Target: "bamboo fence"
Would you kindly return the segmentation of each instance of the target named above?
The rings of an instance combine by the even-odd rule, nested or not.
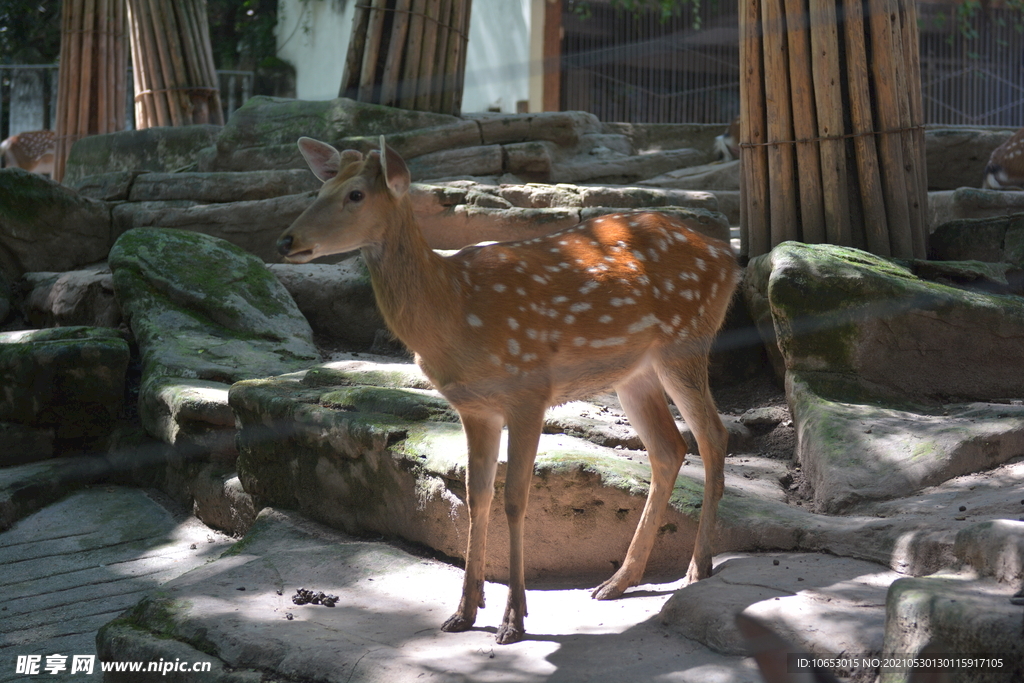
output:
[[[120,0],[63,0],[61,25],[61,47],[56,120],[56,147],[53,178],[59,182],[63,177],[69,152],[74,142],[88,135],[113,132],[124,129],[126,114],[126,60],[124,3]]]
[[[362,0],[355,8],[352,33],[339,95],[361,101],[417,110],[459,115],[461,108],[471,5],[471,0]]]
[[[137,129],[159,126],[177,126],[209,123],[222,125],[224,120],[210,38],[205,0],[127,0],[135,91],[135,124]]]
[[[742,0],[740,7],[741,115],[740,137],[742,178],[741,233],[746,256],[761,255],[786,239],[860,247],[882,256],[926,258],[926,178],[917,19],[914,0]]]

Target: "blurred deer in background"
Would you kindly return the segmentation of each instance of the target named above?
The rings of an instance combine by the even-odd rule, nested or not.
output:
[[[1008,190],[1024,190],[1024,129],[1021,129],[993,151],[984,171],[983,189]]]
[[[722,161],[730,161],[739,159],[740,153],[739,148],[740,126],[740,117],[737,116],[731,123],[725,133],[716,137],[714,147],[715,151],[719,156]]]
[[[54,131],[44,130],[38,131],[26,131],[9,137],[0,144],[0,155],[4,157],[5,166],[9,168],[16,167],[35,173],[52,175],[55,155],[56,137]]]
[[[614,599],[640,581],[687,449],[664,399],[666,390],[695,434],[705,473],[705,488],[696,542],[686,579],[692,582],[709,576],[718,503],[723,493],[727,436],[708,388],[707,367],[710,346],[724,318],[740,273],[729,245],[707,237],[667,215],[653,212],[624,213],[594,218],[551,235],[523,241],[471,246],[445,258],[430,249],[415,219],[409,195],[410,174],[404,160],[381,139],[379,152],[338,151],[324,143],[303,137],[297,144],[312,170],[324,183],[315,202],[282,234],[277,247],[290,263],[303,263],[321,256],[361,249],[380,310],[391,331],[415,353],[421,369],[459,413],[468,441],[467,493],[470,522],[463,592],[459,608],[441,627],[451,632],[470,629],[484,600],[485,546],[503,425],[509,430],[504,500],[510,535],[508,603],[496,639],[501,644],[522,640],[526,613],[523,525],[546,408],[614,387],[629,419],[648,449],[652,472],[649,495],[623,565],[593,592],[595,599]]]

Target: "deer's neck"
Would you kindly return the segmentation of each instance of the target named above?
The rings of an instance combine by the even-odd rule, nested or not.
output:
[[[444,347],[446,339],[451,339],[451,332],[462,306],[460,287],[453,266],[430,249],[413,215],[411,203],[404,198],[389,216],[385,217],[381,240],[377,243],[363,248],[362,253],[368,268],[378,306],[385,321],[393,333],[412,350],[423,356],[431,356],[431,349]]]

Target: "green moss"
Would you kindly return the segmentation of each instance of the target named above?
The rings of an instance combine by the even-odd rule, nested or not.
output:
[[[354,386],[324,393],[320,398],[321,406],[372,413],[380,413],[392,415],[409,420],[434,420],[448,422],[458,422],[459,418],[448,402],[443,399],[410,391],[369,386]]]

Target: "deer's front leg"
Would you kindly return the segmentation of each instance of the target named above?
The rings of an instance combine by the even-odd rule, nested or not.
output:
[[[462,422],[467,438],[469,455],[467,469],[467,501],[470,520],[468,545],[465,560],[465,570],[463,592],[458,610],[443,624],[442,629],[447,632],[462,632],[473,626],[479,608],[484,606],[483,588],[486,563],[486,543],[489,515],[494,493],[494,484],[503,419],[497,415],[479,415],[461,414]]]
[[[525,634],[524,619],[527,613],[525,589],[524,548],[524,524],[538,444],[543,425],[544,404],[520,410],[509,417],[509,447],[505,492],[505,508],[509,529],[510,546],[509,561],[509,591],[506,609],[495,639],[500,644],[509,644],[521,641]]]

